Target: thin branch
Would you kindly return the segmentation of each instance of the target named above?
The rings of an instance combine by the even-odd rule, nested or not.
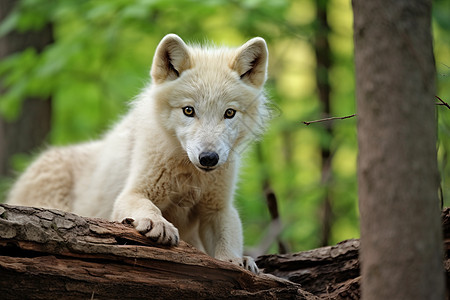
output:
[[[325,122],[328,121],[337,120],[341,120],[351,118],[356,116],[356,114],[352,114],[352,115],[341,117],[332,117],[321,119],[309,121],[303,121],[304,124],[308,126],[309,125],[313,123]],[[450,105],[439,97],[440,96],[435,96],[440,102],[441,103],[436,103],[436,105],[440,105],[445,106],[449,109],[450,109]]]
[[[351,118],[356,116],[356,114],[352,114],[352,115],[341,117],[331,117],[317,120],[309,121],[304,121],[303,123],[308,126],[309,125],[313,123],[325,122],[328,121],[337,120],[341,120]]]
[[[266,179],[263,185],[263,188],[266,199],[266,201],[271,218],[268,228],[265,235],[261,240],[257,246],[252,248],[246,249],[246,254],[254,257],[258,257],[267,253],[271,246],[276,240],[278,247],[278,254],[285,254],[289,252],[288,247],[282,240],[280,236],[283,229],[283,226],[280,217],[278,207],[277,198],[273,190],[270,186],[270,182]]]
[[[438,96],[434,96],[442,103],[438,103],[437,105],[443,105],[450,109],[450,105],[444,101]]]

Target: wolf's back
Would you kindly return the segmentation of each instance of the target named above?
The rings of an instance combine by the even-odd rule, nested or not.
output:
[[[57,147],[51,148],[41,154],[27,169],[18,179],[9,193],[6,202],[9,204],[39,207],[52,208],[68,211],[72,211],[75,183],[81,176],[85,176],[94,160],[95,153],[99,146],[99,142],[95,142],[67,147]]]

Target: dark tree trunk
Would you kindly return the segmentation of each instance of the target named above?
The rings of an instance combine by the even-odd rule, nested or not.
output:
[[[0,176],[9,175],[11,171],[10,160],[13,155],[17,153],[29,153],[43,142],[46,138],[50,130],[51,122],[51,99],[42,99],[34,97],[29,97],[23,100],[21,112],[19,116],[13,121],[8,121],[0,116]],[[14,53],[19,52],[28,48],[33,48],[40,52],[53,41],[51,25],[48,25],[38,31],[29,31],[21,33],[13,31],[0,38],[0,60]],[[4,20],[19,2],[15,0],[0,0],[0,22]],[[0,77],[0,96],[5,90]]]
[[[327,18],[327,0],[321,0],[316,2],[316,17],[315,44],[314,44],[316,59],[316,83],[318,91],[319,99],[322,104],[324,116],[329,117],[331,112],[330,101],[331,88],[329,78],[329,72],[332,64],[330,47],[328,37],[330,28],[329,27]],[[333,217],[332,208],[332,202],[330,194],[330,185],[332,173],[331,166],[332,157],[330,149],[331,143],[331,139],[333,135],[332,123],[327,123],[325,129],[327,137],[327,142],[321,144],[322,172],[322,184],[324,188],[324,195],[322,205],[322,233],[320,241],[321,246],[325,246],[329,244]]]
[[[432,44],[431,25],[431,0],[370,1],[354,0],[353,4],[354,14],[354,29],[359,156],[358,163],[358,177],[361,225],[362,297],[366,299],[444,299],[444,286],[442,260],[442,238],[439,219],[438,180],[436,145],[436,127],[434,97],[435,93],[435,68]]]

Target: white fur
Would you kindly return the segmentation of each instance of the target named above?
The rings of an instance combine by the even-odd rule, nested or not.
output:
[[[248,141],[254,139],[261,133],[268,115],[262,87],[265,81],[268,55],[266,44],[262,38],[254,38],[238,49],[189,47],[178,36],[171,34],[163,38],[156,51],[151,72],[153,84],[146,87],[134,102],[128,114],[101,140],[74,146],[49,149],[34,162],[18,180],[9,194],[8,203],[61,209],[86,216],[107,218],[120,221],[129,218],[137,230],[162,244],[177,245],[179,237],[212,256],[222,260],[231,261],[257,273],[257,268],[252,258],[242,257],[243,247],[241,223],[233,201],[239,163],[239,155]],[[215,152],[219,157],[216,165],[205,168],[199,160],[199,154],[206,151]],[[195,117],[187,117],[182,110],[189,105],[195,110]],[[236,110],[235,118],[224,118],[224,112],[230,108]]]

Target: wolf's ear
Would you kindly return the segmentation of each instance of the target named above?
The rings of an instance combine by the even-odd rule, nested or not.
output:
[[[156,50],[151,70],[151,76],[154,82],[159,84],[167,80],[175,80],[180,76],[182,72],[190,68],[191,64],[187,45],[183,41],[180,37],[174,34],[168,34],[160,42]]]
[[[257,37],[250,40],[237,50],[237,54],[233,61],[232,60],[231,68],[236,71],[244,82],[257,88],[261,88],[265,82],[267,73],[268,51],[265,39]]]

